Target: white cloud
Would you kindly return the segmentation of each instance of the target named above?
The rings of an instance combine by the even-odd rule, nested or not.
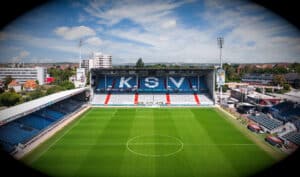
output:
[[[90,28],[85,26],[81,26],[71,27],[61,26],[63,27],[58,27],[54,30],[55,34],[64,38],[65,39],[69,40],[73,40],[78,39],[84,37],[97,35],[96,34],[94,30]]]
[[[15,63],[20,62],[22,62],[22,58],[23,59],[30,55],[30,52],[26,51],[27,50],[24,50],[20,51],[18,55],[11,58],[10,61]]]
[[[215,38],[222,34],[225,39],[225,43],[223,51],[225,62],[264,62],[295,60],[300,56],[300,40],[299,35],[290,35],[291,31],[295,34],[297,30],[282,21],[278,20],[264,9],[246,2],[216,1],[204,0],[204,9],[189,22],[183,21],[178,12],[174,13],[176,9],[193,1],[153,1],[125,0],[123,1],[111,1],[111,4],[104,1],[92,1],[86,8],[82,3],[81,5],[89,16],[82,12],[85,16],[79,15],[79,21],[85,21],[91,18],[98,22],[98,26],[95,25],[94,29],[84,26],[72,26],[74,27],[63,26],[56,28],[53,32],[63,38],[43,38],[19,34],[21,33],[0,33],[0,40],[17,40],[32,46],[65,52],[78,56],[78,41],[75,42],[71,40],[83,38],[85,43],[82,47],[83,55],[93,51],[98,51],[111,54],[115,63],[119,61],[126,62],[135,62],[137,58],[141,57],[147,62],[218,62],[219,52]],[[119,28],[117,24],[125,19],[137,25],[130,26],[130,28]],[[101,38],[96,36],[96,32],[101,34]],[[198,16],[199,23],[195,20]]]
[[[48,38],[42,38],[24,34],[6,32],[7,40],[16,41],[17,41],[18,45],[23,46],[30,47],[47,49],[56,50],[61,52],[65,52],[73,54],[79,54],[78,42],[70,41],[66,41],[62,39]],[[5,47],[0,49],[1,53],[5,52],[7,52],[2,50],[6,49],[15,52],[16,49],[20,49],[19,47],[9,48]],[[24,58],[28,54],[25,50],[24,52],[19,53],[23,55],[20,55],[13,57],[16,58],[20,56],[24,56]],[[89,47],[90,43],[89,45],[88,43],[86,47]],[[83,49],[83,54],[85,54],[85,52]]]
[[[162,23],[161,27],[162,25],[162,28],[169,29],[167,28],[172,28],[176,27],[176,20],[169,20],[167,21],[163,23]]]
[[[103,3],[96,3],[93,1],[84,9],[86,12],[95,17],[99,18],[99,22],[102,24],[111,25],[117,24],[119,22],[123,19],[130,19],[137,23],[150,24],[156,21],[160,21],[161,18],[165,16],[170,14],[172,10],[188,2],[189,1],[183,2],[185,1],[175,2],[168,1],[162,2],[157,1],[149,2],[144,2],[138,0],[134,1],[116,1],[112,2],[113,7],[107,10],[102,10]]]
[[[30,53],[29,52],[24,50],[25,51],[21,51],[19,55],[20,59],[21,58],[27,57]]]
[[[146,62],[160,62],[164,61],[185,62],[218,62],[219,51],[217,47],[216,40],[221,31],[228,30],[225,34],[225,45],[223,51],[223,56],[226,62],[270,62],[289,61],[295,61],[300,54],[300,41],[299,34],[296,36],[285,35],[296,31],[292,26],[280,20],[276,17],[260,8],[256,9],[256,5],[241,4],[235,8],[231,3],[232,7],[224,7],[218,0],[210,4],[202,16],[200,17],[208,22],[208,29],[186,28],[181,23],[176,17],[170,15],[170,11],[160,18],[156,18],[155,15],[145,17],[149,19],[159,19],[151,24],[146,21],[138,21],[145,16],[132,19],[148,30],[142,31],[137,29],[123,30],[112,30],[107,33],[118,37],[137,42],[148,44],[152,47],[142,46],[138,44],[120,45],[116,42],[107,45],[109,49],[113,44],[115,50],[110,50],[111,53],[118,58],[137,58],[140,56],[144,58]],[[249,14],[255,10],[262,12],[257,14]],[[213,10],[218,7],[219,12],[217,13]],[[274,20],[266,20],[267,17]]]
[[[92,38],[88,38],[88,39],[84,41],[87,43],[94,46],[99,46],[103,43],[101,39],[97,37],[90,37]]]

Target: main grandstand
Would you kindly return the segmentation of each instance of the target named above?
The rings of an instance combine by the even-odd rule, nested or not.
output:
[[[91,79],[93,95],[91,103],[92,105],[101,106],[107,105],[114,106],[122,106],[126,105],[130,106],[134,105],[139,106],[147,106],[151,105],[164,106],[209,106],[213,105],[215,101],[214,94],[215,83],[214,68],[212,67],[203,67],[195,69],[154,69],[144,68],[140,69],[136,68],[123,68],[101,69],[91,69]]]

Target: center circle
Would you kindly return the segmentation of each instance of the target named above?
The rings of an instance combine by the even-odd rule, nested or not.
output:
[[[178,138],[172,136],[164,135],[154,134],[152,135],[143,135],[134,137],[128,140],[126,144],[127,149],[131,152],[137,155],[148,157],[164,157],[173,155],[179,152],[183,149],[183,142]]]

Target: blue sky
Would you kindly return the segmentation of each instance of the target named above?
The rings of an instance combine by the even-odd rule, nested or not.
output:
[[[79,61],[79,40],[83,39],[82,52],[82,58],[87,58],[93,52],[100,52],[112,55],[114,63],[134,63],[140,56],[146,62],[184,62],[207,63],[219,62],[219,52],[216,39],[221,35],[225,40],[223,51],[224,62],[289,62],[300,61],[300,35],[297,29],[276,15],[261,7],[246,1],[210,0],[187,0],[183,1],[169,0],[163,0],[145,1],[141,0],[105,1],[56,1],[43,5],[20,17],[0,31],[0,62],[59,62],[63,61],[74,62]]]

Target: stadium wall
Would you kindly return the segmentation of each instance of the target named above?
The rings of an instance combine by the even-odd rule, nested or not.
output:
[[[207,73],[206,80],[206,84],[208,88],[209,93],[215,104],[216,99],[215,92],[215,70],[212,70],[208,75]]]

